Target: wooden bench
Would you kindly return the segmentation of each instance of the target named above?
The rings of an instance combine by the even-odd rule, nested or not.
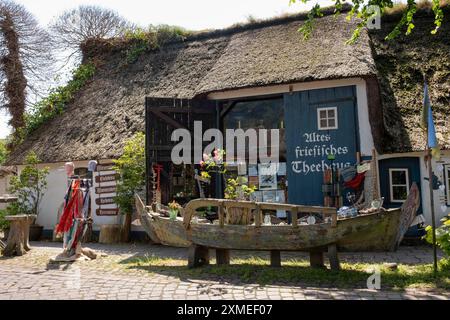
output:
[[[31,249],[29,242],[29,228],[31,223],[36,219],[36,215],[14,215],[10,216],[6,216],[5,219],[11,222],[11,224],[7,242],[3,250],[3,255],[6,256],[15,256],[13,255],[21,256]]]

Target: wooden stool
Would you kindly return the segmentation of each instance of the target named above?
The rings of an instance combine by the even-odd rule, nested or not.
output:
[[[15,256],[13,255],[21,256],[31,249],[29,242],[29,227],[32,222],[36,219],[36,215],[14,215],[12,216],[6,216],[5,219],[11,221],[11,225],[6,246],[3,251],[3,256]]]

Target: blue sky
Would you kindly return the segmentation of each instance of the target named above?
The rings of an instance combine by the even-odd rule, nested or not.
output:
[[[168,24],[181,26],[191,30],[213,29],[226,27],[238,22],[246,21],[249,16],[257,18],[266,18],[286,13],[293,13],[309,9],[314,3],[318,2],[325,6],[332,3],[326,0],[312,1],[307,5],[298,3],[290,6],[288,0],[180,0],[139,1],[135,0],[65,0],[18,0],[17,2],[25,6],[39,21],[44,26],[51,22],[58,15],[65,10],[73,8],[83,4],[97,5],[115,10],[128,20],[143,26],[151,24]],[[9,118],[5,110],[0,110],[0,138],[5,138],[10,132],[7,122]]]

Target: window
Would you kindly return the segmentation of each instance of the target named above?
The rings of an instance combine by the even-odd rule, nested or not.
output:
[[[80,168],[75,168],[74,173],[74,175],[78,176],[82,179],[91,179],[92,181],[92,172],[87,170],[89,169],[88,168],[78,167]]]
[[[321,130],[338,129],[337,107],[328,107],[326,108],[319,108],[317,109],[318,129]]]
[[[445,178],[446,196],[446,200],[447,206],[450,206],[450,165],[446,165],[444,166]]]
[[[389,169],[389,173],[390,195],[390,202],[398,202],[402,203],[407,199],[409,192],[409,174],[408,169],[398,168],[394,169]]]

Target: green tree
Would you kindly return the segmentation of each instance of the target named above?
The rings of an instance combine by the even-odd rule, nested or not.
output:
[[[47,182],[46,178],[49,172],[49,168],[45,167],[41,169],[38,168],[39,159],[34,152],[30,152],[26,157],[25,163],[25,167],[21,170],[19,176],[11,176],[9,191],[18,197],[18,201],[9,205],[7,209],[9,214],[33,214],[37,216],[39,215],[39,207],[47,187]]]
[[[401,19],[391,32],[387,35],[386,39],[391,40],[395,38],[401,33],[403,28],[406,28],[406,35],[410,34],[414,28],[414,16],[418,8],[423,7],[430,7],[434,13],[435,17],[435,28],[429,31],[434,34],[438,31],[442,23],[444,16],[443,7],[449,4],[449,0],[441,0],[421,1],[407,0],[403,10]],[[347,1],[353,5],[347,16],[347,20],[356,17],[361,20],[355,29],[351,38],[348,42],[351,43],[355,42],[358,38],[362,29],[373,19],[377,13],[373,10],[371,6],[378,6],[381,14],[392,8],[396,5],[403,6],[396,1],[392,0],[372,0],[368,1],[360,0],[352,0]],[[313,6],[308,15],[308,19],[299,30],[303,34],[305,39],[309,38],[313,29],[313,25],[316,17],[320,17],[323,15],[321,6],[318,3]],[[335,12],[337,14],[341,13],[345,0],[334,0]],[[289,0],[289,4],[300,3],[306,4],[311,2],[311,0]]]
[[[121,213],[125,215],[125,219],[122,236],[124,241],[128,240],[131,223],[131,217],[133,210],[134,194],[143,190],[145,185],[145,135],[142,133],[137,133],[130,139],[126,143],[124,147],[122,156],[118,159],[113,161],[115,162],[114,170],[119,174],[120,178],[117,185],[117,191],[115,201],[118,205]]]
[[[6,147],[6,143],[5,140],[0,140],[0,165],[3,165],[4,161],[5,162],[8,155],[8,151]]]

